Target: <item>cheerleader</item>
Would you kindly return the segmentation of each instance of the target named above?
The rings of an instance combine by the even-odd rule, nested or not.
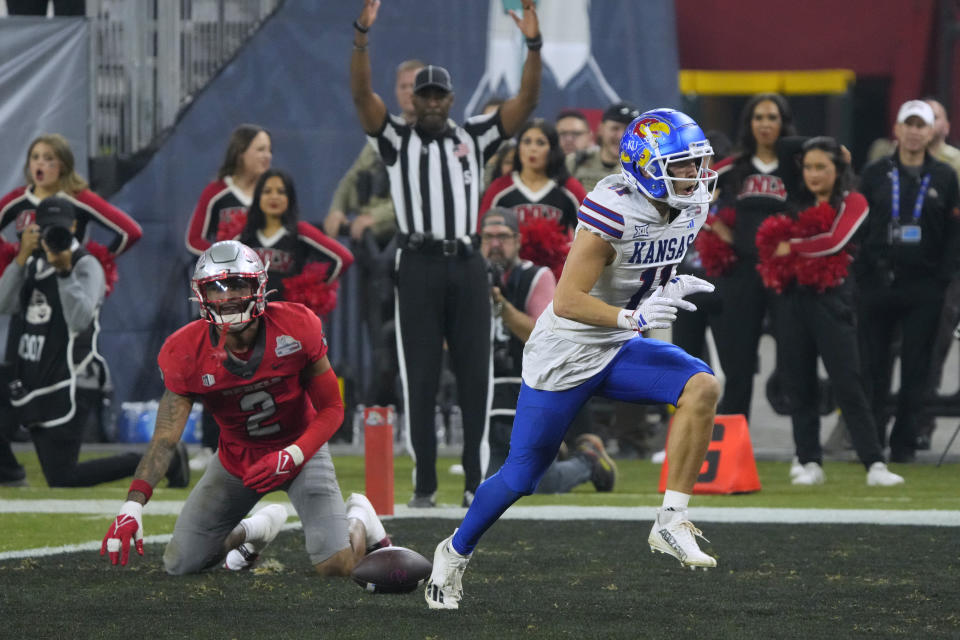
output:
[[[803,144],[801,158],[802,182],[791,208],[796,212],[788,233],[776,243],[771,255],[761,260],[761,271],[773,259],[780,264],[780,272],[791,274],[797,283],[789,283],[790,277],[781,278],[783,292],[774,298],[773,307],[777,335],[785,338],[777,341],[777,357],[781,382],[789,400],[797,459],[791,467],[792,484],[811,485],[824,483],[817,394],[818,390],[817,357],[822,358],[859,458],[867,470],[866,482],[870,486],[889,486],[904,483],[904,478],[887,470],[872,413],[864,392],[857,338],[853,280],[847,272],[852,261],[850,240],[869,212],[865,197],[852,189],[852,173],[839,144],[832,138],[816,137]],[[760,228],[756,242],[762,253],[764,228]],[[786,219],[770,220],[773,225],[787,223]]]

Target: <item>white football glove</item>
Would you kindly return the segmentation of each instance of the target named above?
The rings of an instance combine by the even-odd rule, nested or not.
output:
[[[689,311],[694,311],[698,308],[691,302],[684,300],[685,297],[696,293],[709,293],[715,291],[715,286],[709,282],[692,275],[683,274],[674,276],[664,287],[662,296],[672,299],[678,308]]]
[[[652,329],[668,329],[677,316],[678,301],[664,296],[662,286],[656,289],[651,296],[639,304],[636,310],[622,309],[618,316],[618,326],[624,329],[642,332]]]

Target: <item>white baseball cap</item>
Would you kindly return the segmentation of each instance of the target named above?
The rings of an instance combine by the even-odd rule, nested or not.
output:
[[[906,102],[900,107],[897,117],[897,123],[902,123],[912,116],[917,116],[929,126],[933,126],[935,122],[935,115],[931,106],[923,100],[911,100]]]

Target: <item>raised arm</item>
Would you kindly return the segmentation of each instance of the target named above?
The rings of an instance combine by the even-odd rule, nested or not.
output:
[[[505,138],[513,136],[529,118],[538,102],[541,82],[542,61],[540,51],[542,40],[534,0],[523,0],[523,8],[522,17],[518,17],[514,11],[510,11],[511,16],[527,40],[528,52],[522,71],[521,82],[518,94],[505,102],[500,108],[500,116]]]
[[[380,130],[387,116],[387,109],[382,99],[372,90],[371,69],[368,47],[368,30],[374,25],[380,5],[380,0],[364,0],[364,7],[359,17],[354,23],[354,37],[350,68],[350,80],[352,96],[362,128],[368,134],[375,134]]]

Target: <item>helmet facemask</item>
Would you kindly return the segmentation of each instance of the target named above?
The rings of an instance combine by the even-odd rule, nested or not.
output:
[[[641,183],[637,184],[645,194],[654,199],[663,202],[674,208],[681,209],[695,205],[708,204],[712,201],[717,179],[717,172],[708,168],[705,159],[712,157],[713,152],[708,140],[691,142],[686,150],[661,156],[656,142],[652,146],[654,153],[646,165],[640,168],[653,179],[661,182],[663,188],[657,190],[660,197],[653,196]],[[697,170],[695,176],[685,177],[673,176],[668,170],[671,165],[688,161],[695,160]],[[689,189],[692,183],[693,189]]]
[[[242,331],[256,318],[265,312],[266,304],[267,269],[256,252],[242,243],[232,240],[215,243],[202,254],[197,262],[191,284],[194,300],[200,303],[200,317],[224,331],[233,332]]]
[[[248,327],[253,320],[263,314],[265,309],[265,300],[264,291],[267,279],[260,274],[239,274],[225,273],[193,281],[193,288],[196,298],[200,303],[200,313],[202,318],[228,332],[239,332]]]

